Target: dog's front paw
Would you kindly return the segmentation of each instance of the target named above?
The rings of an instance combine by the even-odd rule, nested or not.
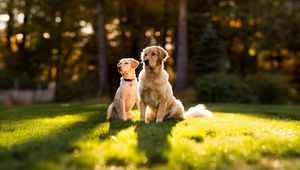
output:
[[[123,117],[122,119],[123,121],[127,121],[128,120],[127,117]]]
[[[156,119],[156,123],[162,123],[163,119]]]

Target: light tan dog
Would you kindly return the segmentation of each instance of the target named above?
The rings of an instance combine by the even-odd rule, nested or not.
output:
[[[181,102],[174,97],[171,85],[168,80],[169,78],[168,73],[164,69],[164,63],[168,57],[167,52],[162,48],[158,46],[151,46],[146,48],[145,48],[141,54],[141,58],[143,65],[143,69],[139,75],[139,89],[140,101],[139,105],[140,111],[140,120],[145,122],[145,118],[152,120],[156,119],[156,122],[162,122],[164,118],[176,118],[180,119],[188,117],[193,117],[212,116],[212,113],[210,111],[206,110],[204,105],[198,105],[190,109],[184,114],[184,108]],[[147,116],[144,115],[147,110]]]
[[[138,104],[138,84],[136,76],[135,71],[139,64],[139,62],[132,58],[123,58],[117,65],[118,71],[122,76],[120,82],[120,87],[117,89],[113,103],[110,104],[107,111],[107,119],[121,119],[125,121],[134,117],[134,113],[131,111],[134,105],[134,104]]]

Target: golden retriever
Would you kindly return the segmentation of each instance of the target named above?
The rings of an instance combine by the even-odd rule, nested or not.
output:
[[[107,113],[107,119],[121,119],[125,121],[134,117],[134,113],[131,111],[135,103],[138,104],[138,84],[136,76],[135,71],[139,64],[139,62],[132,58],[125,58],[121,60],[120,61],[117,65],[118,72],[122,75],[120,82],[120,87],[117,89],[114,100],[110,105],[108,108]]]
[[[143,64],[143,68],[139,75],[139,90],[140,100],[139,104],[140,114],[140,120],[145,122],[145,119],[153,120],[156,119],[156,122],[162,122],[164,118],[175,118],[180,119],[188,117],[193,117],[212,116],[212,113],[210,111],[206,110],[204,105],[198,105],[190,109],[185,113],[183,105],[179,100],[175,98],[173,94],[172,87],[168,80],[169,77],[167,73],[164,68],[164,63],[168,57],[168,53],[160,46],[151,46],[144,49],[141,54],[141,59]]]

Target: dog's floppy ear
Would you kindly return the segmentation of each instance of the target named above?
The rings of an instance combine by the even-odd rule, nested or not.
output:
[[[118,60],[117,66],[119,66],[121,64],[122,60]]]
[[[131,67],[134,69],[136,69],[138,67],[139,63],[138,61],[132,58],[130,59],[131,63]]]
[[[162,48],[163,47],[158,46],[157,48],[159,53],[159,58],[160,56],[161,60],[165,62],[168,57],[169,57],[167,51]]]
[[[146,48],[144,48],[141,53],[140,58],[143,62],[144,59],[144,53]]]

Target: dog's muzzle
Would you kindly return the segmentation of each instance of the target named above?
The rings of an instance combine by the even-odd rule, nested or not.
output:
[[[118,71],[122,71],[120,66],[118,66],[117,69]]]
[[[143,61],[145,65],[145,66],[149,66],[149,60],[145,60]]]

